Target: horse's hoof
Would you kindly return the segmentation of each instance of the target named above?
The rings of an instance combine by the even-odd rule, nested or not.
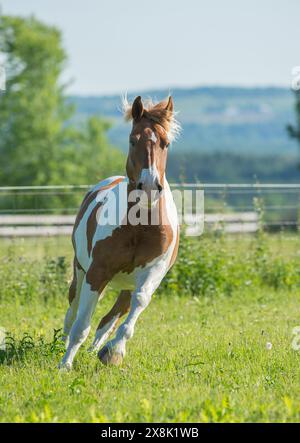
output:
[[[115,352],[106,346],[105,346],[98,352],[98,357],[103,364],[106,365],[110,365],[119,366],[122,364],[123,358],[122,354]]]

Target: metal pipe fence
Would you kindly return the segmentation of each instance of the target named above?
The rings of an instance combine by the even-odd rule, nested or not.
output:
[[[255,232],[258,228],[259,222],[265,230],[298,230],[300,210],[300,184],[250,184],[170,183],[171,189],[190,190],[200,189],[204,191],[204,212],[205,228],[214,229],[223,229],[228,232]],[[26,228],[29,235],[49,235],[64,235],[69,233],[80,202],[91,185],[51,185],[47,186],[16,186],[0,187],[0,237],[26,234]],[[45,229],[45,225],[53,226],[50,230]],[[30,217],[25,220],[24,215]],[[34,231],[33,227],[39,228]]]

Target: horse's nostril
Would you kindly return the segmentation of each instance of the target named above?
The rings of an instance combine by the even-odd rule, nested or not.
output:
[[[159,183],[157,186],[159,193],[161,193],[163,189],[161,185]]]
[[[138,191],[139,190],[142,190],[142,187],[143,185],[140,181],[137,186]]]

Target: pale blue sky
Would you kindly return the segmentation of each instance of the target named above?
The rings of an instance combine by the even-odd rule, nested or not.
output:
[[[126,90],[141,91],[150,88],[160,88],[171,89],[177,86],[216,85],[270,85],[291,86],[291,68],[300,64],[300,0],[128,0],[0,0],[3,13],[27,15],[32,13],[44,21],[58,26],[63,31],[64,45],[69,55],[69,62],[65,77],[74,80],[68,92],[83,94],[119,93]]]

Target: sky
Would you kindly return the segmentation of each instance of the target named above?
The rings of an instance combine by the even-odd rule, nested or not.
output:
[[[300,0],[118,0],[0,0],[3,14],[9,14],[27,16],[33,14],[38,18],[61,29],[63,34],[63,43],[69,58],[63,80],[72,79],[68,92],[84,95],[109,94],[162,88],[170,91],[176,87],[188,87],[213,85],[264,86],[290,86],[292,79],[291,68],[300,65]]]

